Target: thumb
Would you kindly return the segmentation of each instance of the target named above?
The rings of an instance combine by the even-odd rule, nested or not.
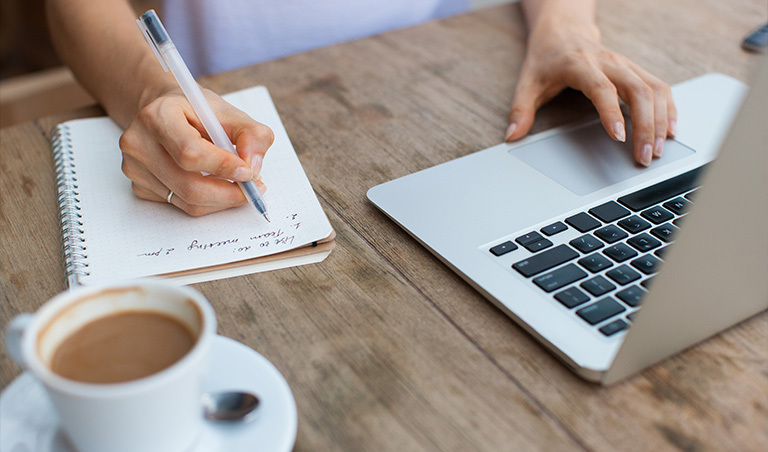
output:
[[[521,138],[529,132],[533,124],[536,110],[536,101],[540,95],[539,90],[529,84],[519,84],[514,97],[510,112],[508,116],[509,124],[505,137],[505,141],[510,142]]]

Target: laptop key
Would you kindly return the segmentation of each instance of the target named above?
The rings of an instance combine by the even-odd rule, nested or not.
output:
[[[625,264],[621,266],[606,272],[606,276],[607,276],[616,282],[621,285],[626,285],[641,278],[640,274]]]
[[[623,330],[628,327],[628,323],[620,319],[617,319],[604,326],[599,329],[600,332],[607,336],[610,336]]]
[[[550,240],[543,238],[535,242],[526,244],[525,248],[532,252],[537,252],[550,247],[554,244]]]
[[[651,274],[657,272],[660,264],[661,260],[649,254],[640,257],[632,261],[631,265],[639,270],[645,274]]]
[[[564,231],[568,229],[566,225],[559,221],[553,224],[543,227],[541,230],[541,232],[548,236],[551,236]]]
[[[511,266],[525,277],[530,277],[576,258],[580,255],[574,250],[566,245],[562,244],[546,251],[540,253],[518,262]]]
[[[623,243],[618,243],[607,248],[602,252],[612,259],[617,262],[623,262],[638,255],[637,251],[636,251]]]
[[[614,225],[609,225],[602,228],[598,229],[594,231],[594,235],[601,239],[609,244],[614,243],[629,236],[625,231]]]
[[[630,217],[622,220],[617,223],[618,225],[629,232],[634,234],[642,231],[651,227],[651,224],[643,219],[636,215]]]
[[[589,292],[594,296],[599,296],[607,293],[615,289],[617,287],[611,283],[607,280],[601,276],[597,276],[582,283],[581,282],[581,287]]]
[[[626,242],[641,252],[649,251],[660,246],[661,246],[661,242],[653,237],[646,233],[643,233],[639,235],[626,240],[628,241]]]
[[[662,225],[655,228],[650,231],[653,235],[665,242],[669,242],[673,240],[673,235],[680,229],[670,223],[666,223]]]
[[[519,247],[510,241],[505,241],[507,242],[502,243],[491,248],[489,251],[496,256],[501,256],[509,252],[516,250]]]
[[[629,215],[631,212],[614,201],[610,201],[599,206],[593,208],[588,211],[590,214],[596,217],[605,223],[611,223],[614,221]]]
[[[585,235],[577,238],[570,241],[569,244],[583,253],[586,254],[601,248],[605,246],[602,242],[589,234]]]
[[[558,293],[554,296],[558,301],[568,308],[572,308],[579,305],[583,304],[589,300],[589,296],[582,291],[575,287],[571,287],[562,291]]]
[[[533,231],[522,236],[516,238],[515,241],[523,246],[533,243],[542,239],[543,237],[537,232]]]
[[[593,217],[583,211],[566,219],[565,222],[576,229],[581,232],[587,232],[600,226],[602,224]]]
[[[647,292],[643,289],[637,285],[633,285],[616,293],[616,296],[629,306],[632,307],[636,307],[640,305],[642,298]]]
[[[542,289],[548,293],[566,286],[587,276],[587,273],[582,270],[574,264],[569,264],[552,272],[545,274],[534,279],[533,282]]]
[[[673,214],[660,206],[655,206],[642,212],[641,215],[644,218],[656,224],[660,224],[670,220],[674,218]]]
[[[587,306],[576,311],[577,315],[592,325],[595,325],[626,310],[626,308],[612,298],[608,297]]]
[[[591,254],[579,260],[578,263],[582,266],[588,270],[593,273],[597,273],[601,271],[606,268],[610,267],[614,264],[608,259],[599,253],[594,253],[596,254]]]
[[[664,203],[663,205],[666,209],[671,211],[678,215],[682,215],[682,214],[686,213],[692,204],[690,201],[688,201],[682,197],[679,197],[671,201]]]
[[[686,192],[696,187],[699,175],[704,166],[698,168],[624,196],[620,197],[617,201],[626,207],[636,212],[643,210],[651,206]]]

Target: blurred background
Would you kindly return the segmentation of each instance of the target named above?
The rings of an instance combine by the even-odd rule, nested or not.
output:
[[[37,118],[93,104],[94,100],[81,88],[67,68],[62,65],[53,48],[47,28],[45,13],[44,0],[0,0],[0,127],[6,127]],[[160,0],[131,0],[134,9],[142,12],[153,8],[159,10]],[[473,9],[506,2],[511,0],[471,0]]]
[[[51,43],[46,21],[44,0],[0,0],[0,127],[5,127],[40,117],[92,104],[93,100],[77,83],[69,70],[63,66],[57,56]],[[156,8],[160,0],[131,0],[136,10],[144,11],[151,8]]]

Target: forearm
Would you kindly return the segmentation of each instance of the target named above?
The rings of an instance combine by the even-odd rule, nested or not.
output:
[[[126,127],[142,106],[162,92],[175,87],[175,82],[170,74],[164,72],[135,23],[136,15],[126,0],[48,0],[46,6],[51,34],[57,51],[63,62],[69,66],[80,82],[121,126]]]

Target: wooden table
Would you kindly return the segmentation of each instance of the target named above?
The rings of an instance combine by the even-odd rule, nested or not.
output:
[[[368,202],[364,193],[373,185],[494,145],[503,139],[508,110],[524,50],[525,28],[519,6],[508,4],[209,77],[202,82],[221,94],[260,83],[268,87],[307,173],[338,235],[336,249],[324,263],[195,285],[212,301],[220,320],[219,333],[243,342],[269,358],[285,376],[297,400],[299,423],[296,451],[453,450],[767,450],[768,438],[768,317],[765,313],[613,387],[605,388],[580,380],[520,328]],[[47,139],[51,127],[61,120],[104,113],[94,107],[1,130],[0,160],[0,251],[2,255],[0,320],[3,324],[19,312],[31,311],[64,288],[52,167]],[[599,21],[605,42],[672,84],[714,70],[748,81],[756,57],[739,49],[744,32],[766,20],[765,0],[718,1],[714,0],[615,0],[600,2]],[[568,92],[543,109],[537,117],[534,133],[592,113],[592,109],[580,94]],[[3,388],[20,372],[1,347],[0,374]]]

